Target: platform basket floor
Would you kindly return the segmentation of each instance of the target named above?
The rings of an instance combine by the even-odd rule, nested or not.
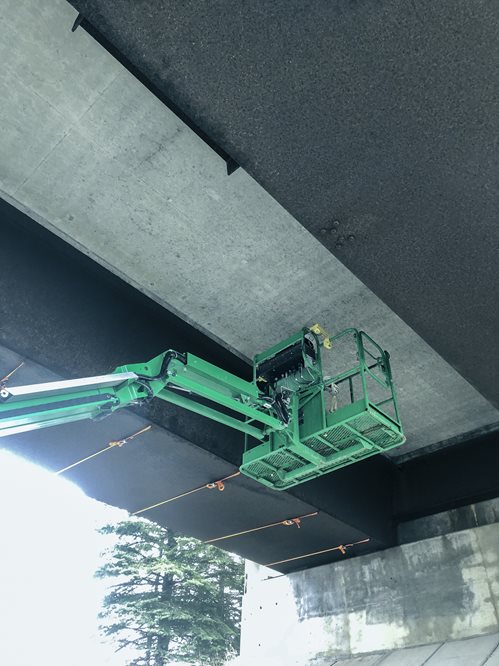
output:
[[[366,411],[348,420],[332,426],[317,433],[297,445],[291,443],[243,465],[241,469],[245,474],[272,488],[282,490],[315,478],[368,457],[388,450],[403,443],[404,437],[399,428],[387,418],[373,410]],[[307,449],[320,456],[319,462],[313,463],[306,458]],[[293,472],[292,478],[287,477],[289,472]]]

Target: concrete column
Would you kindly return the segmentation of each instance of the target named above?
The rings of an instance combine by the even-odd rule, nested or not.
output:
[[[243,664],[255,662],[275,665],[329,665],[337,658],[459,639],[495,632],[499,626],[499,524],[492,524],[408,544],[381,552],[280,577],[276,572],[251,563],[247,564],[247,587],[244,599],[241,659]]]

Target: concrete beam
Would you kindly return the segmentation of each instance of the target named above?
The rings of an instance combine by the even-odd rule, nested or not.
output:
[[[399,523],[397,529],[399,544],[408,543],[467,529],[499,522],[499,498],[495,498],[452,509],[442,512],[416,519]]]
[[[496,265],[499,243],[496,213],[499,201],[496,185],[498,162],[492,140],[499,132],[498,44],[499,10],[496,4],[473,0],[418,5],[408,0],[382,0],[374,4],[315,2],[290,13],[287,0],[274,0],[271,9],[233,0],[218,1],[200,12],[195,2],[144,3],[126,3],[127,12],[104,0],[72,0],[72,4],[145,74],[169,94],[331,252],[345,264],[498,407],[499,391],[491,358],[498,357],[499,293]]]
[[[498,422],[498,412],[242,169],[228,179],[223,160],[83,31],[69,32],[77,13],[63,0],[7,2],[1,7],[5,29],[0,38],[0,55],[5,65],[0,74],[2,132],[0,138],[0,193],[31,217],[159,303],[246,359],[302,326],[319,321],[333,332],[352,325],[366,329],[390,350],[408,442],[392,455],[403,455]]]

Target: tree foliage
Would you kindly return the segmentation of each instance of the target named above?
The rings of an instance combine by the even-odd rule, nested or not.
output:
[[[132,647],[137,656],[127,663],[131,666],[165,666],[169,661],[180,660],[192,664],[220,664],[238,652],[240,625],[240,605],[243,583],[243,562],[213,546],[206,545],[194,539],[176,535],[170,530],[142,519],[131,519],[101,528],[101,533],[117,535],[118,541],[104,556],[105,562],[96,573],[97,577],[117,580],[104,599],[104,608],[101,614],[103,632],[116,640],[119,649]]]

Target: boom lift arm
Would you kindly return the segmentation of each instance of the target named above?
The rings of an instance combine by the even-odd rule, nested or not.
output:
[[[120,366],[110,375],[16,387],[0,386],[0,437],[89,418],[99,419],[122,408],[140,404],[158,398],[195,412],[244,433],[245,443],[241,472],[272,488],[285,489],[398,445],[405,441],[399,417],[388,354],[363,332],[350,328],[331,339],[319,325],[301,331],[263,353],[255,356],[253,381],[248,382],[192,354],[168,350],[146,363]],[[351,338],[355,350],[353,366],[326,378],[322,372],[321,347],[334,353],[335,344]],[[368,394],[369,382],[384,393],[384,398],[373,403]],[[337,396],[341,393],[347,396],[347,403],[338,407]]]

